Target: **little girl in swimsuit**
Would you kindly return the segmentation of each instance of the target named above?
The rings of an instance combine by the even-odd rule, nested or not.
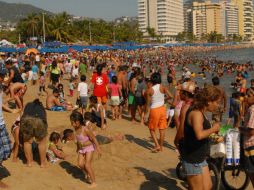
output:
[[[74,129],[75,130],[77,143],[81,145],[78,151],[78,166],[87,173],[88,177],[87,179],[90,181],[91,185],[90,187],[96,187],[95,176],[94,172],[92,168],[92,161],[93,153],[96,149],[100,157],[101,151],[98,143],[92,131],[84,125],[84,120],[82,114],[78,112],[75,111],[71,114],[70,119],[71,123]],[[82,145],[90,141],[92,144],[88,146],[82,146]]]
[[[47,156],[49,160],[52,163],[56,163],[58,160],[63,159],[63,161],[66,157],[66,156],[63,151],[62,147],[59,145],[60,141],[61,138],[59,133],[55,132],[52,132],[50,135],[48,148],[47,152]]]

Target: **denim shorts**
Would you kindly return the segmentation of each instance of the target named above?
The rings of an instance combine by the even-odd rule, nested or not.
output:
[[[206,161],[206,160],[200,163],[189,163],[185,161],[183,161],[183,168],[185,172],[186,175],[188,176],[193,175],[197,175],[202,174],[202,168],[208,166],[208,163]]]

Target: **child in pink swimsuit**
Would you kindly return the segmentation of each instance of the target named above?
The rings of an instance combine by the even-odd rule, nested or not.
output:
[[[84,125],[84,120],[82,114],[76,111],[75,111],[70,115],[70,120],[72,125],[75,130],[78,147],[78,166],[87,173],[87,181],[88,179],[92,187],[96,187],[95,176],[94,172],[92,168],[92,161],[93,153],[96,149],[99,155],[101,155],[101,151],[98,143],[93,133],[89,128]],[[90,145],[86,146],[87,142]]]

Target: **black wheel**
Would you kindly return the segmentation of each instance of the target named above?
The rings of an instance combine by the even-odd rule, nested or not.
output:
[[[225,188],[229,190],[243,190],[247,188],[250,182],[250,181],[249,177],[248,177],[243,169],[239,166],[232,166],[230,167],[225,167],[223,172],[222,173],[222,182]]]
[[[213,187],[212,189],[215,190],[220,190],[220,173],[217,168],[217,167],[214,163],[210,162],[208,162],[209,169],[212,181]]]
[[[186,176],[183,168],[182,162],[179,162],[176,168],[176,174],[179,179],[185,181],[186,180]]]

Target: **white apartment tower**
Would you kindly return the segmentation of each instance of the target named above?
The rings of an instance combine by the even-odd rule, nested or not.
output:
[[[251,0],[244,0],[243,4],[244,8],[244,28],[245,40],[253,40],[253,1]]]
[[[222,0],[220,1],[221,7],[221,21],[222,31],[222,35],[226,37],[233,36],[235,33],[235,35],[239,35],[239,26],[238,11],[238,7],[235,3],[226,1],[227,0]]]
[[[193,2],[197,2],[201,3],[206,1],[204,0],[187,0],[185,1],[184,2],[184,7],[183,5],[184,9],[183,7],[184,13],[184,31],[188,33],[192,33],[193,31],[193,26],[192,19],[193,21],[192,15],[193,17],[192,12],[192,10]]]
[[[183,0],[138,0],[138,13],[139,29],[145,34],[143,35],[147,35],[147,28],[154,28],[156,33],[157,34],[162,36],[165,37],[163,38],[177,35],[179,32],[183,32],[184,28],[183,7]]]
[[[235,35],[233,34],[239,35],[238,16],[238,8],[235,4],[229,3],[226,6],[226,36]]]
[[[201,37],[207,33],[207,29],[206,14],[206,3],[203,3],[193,2],[192,11],[192,17],[193,35],[200,39]]]

